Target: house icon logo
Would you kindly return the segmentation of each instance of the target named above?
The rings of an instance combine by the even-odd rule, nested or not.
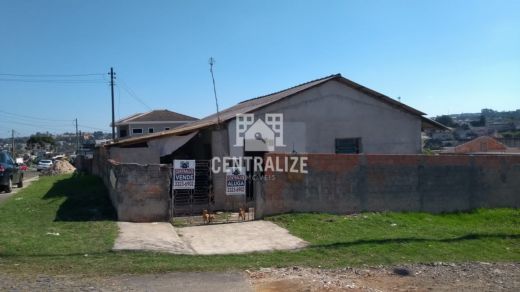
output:
[[[285,147],[283,140],[283,114],[265,114],[265,121],[259,118],[255,122],[254,114],[240,114],[236,116],[236,136],[235,147],[244,147],[244,150],[250,152],[271,152],[275,150],[275,147]]]

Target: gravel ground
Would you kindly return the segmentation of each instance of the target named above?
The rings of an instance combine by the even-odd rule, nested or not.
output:
[[[482,263],[462,263],[458,264],[444,263],[436,263],[429,265],[407,265],[391,267],[350,268],[331,270],[295,267],[274,269],[270,268],[265,268],[258,271],[248,272],[256,291],[342,291],[346,290],[353,291],[520,291],[520,263]]]
[[[175,273],[140,275],[126,275],[99,277],[32,275],[9,274],[0,272],[0,291],[205,291],[303,291],[467,291],[520,291],[520,263],[480,263],[438,263],[427,265],[418,264],[388,267],[379,267],[328,269],[295,267],[287,268],[264,268],[256,271],[234,272]]]

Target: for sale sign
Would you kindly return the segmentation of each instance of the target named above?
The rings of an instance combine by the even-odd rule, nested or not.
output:
[[[245,195],[246,191],[246,178],[245,168],[241,167],[242,168],[233,168],[229,169],[226,173],[226,195]]]
[[[173,189],[195,189],[195,160],[174,160],[173,175]]]

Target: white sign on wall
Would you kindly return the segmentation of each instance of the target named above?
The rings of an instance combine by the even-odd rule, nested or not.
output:
[[[195,160],[174,160],[173,167],[173,189],[195,189]]]
[[[226,195],[246,195],[246,181],[247,179],[245,169],[244,167],[234,167],[236,168],[231,168],[227,170],[226,175]]]

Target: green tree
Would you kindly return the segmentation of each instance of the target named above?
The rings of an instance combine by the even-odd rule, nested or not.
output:
[[[471,126],[476,127],[484,127],[486,124],[486,119],[484,115],[481,115],[479,119],[480,120],[474,121],[472,121],[470,122]]]
[[[448,127],[456,127],[457,125],[450,116],[446,115],[442,115],[435,118],[435,122],[436,121]]]
[[[55,146],[57,144],[56,143],[53,137],[49,135],[42,135],[36,134],[38,135],[31,135],[29,139],[27,140],[26,144],[29,148],[33,148],[37,145],[38,145],[43,148],[47,145]]]

